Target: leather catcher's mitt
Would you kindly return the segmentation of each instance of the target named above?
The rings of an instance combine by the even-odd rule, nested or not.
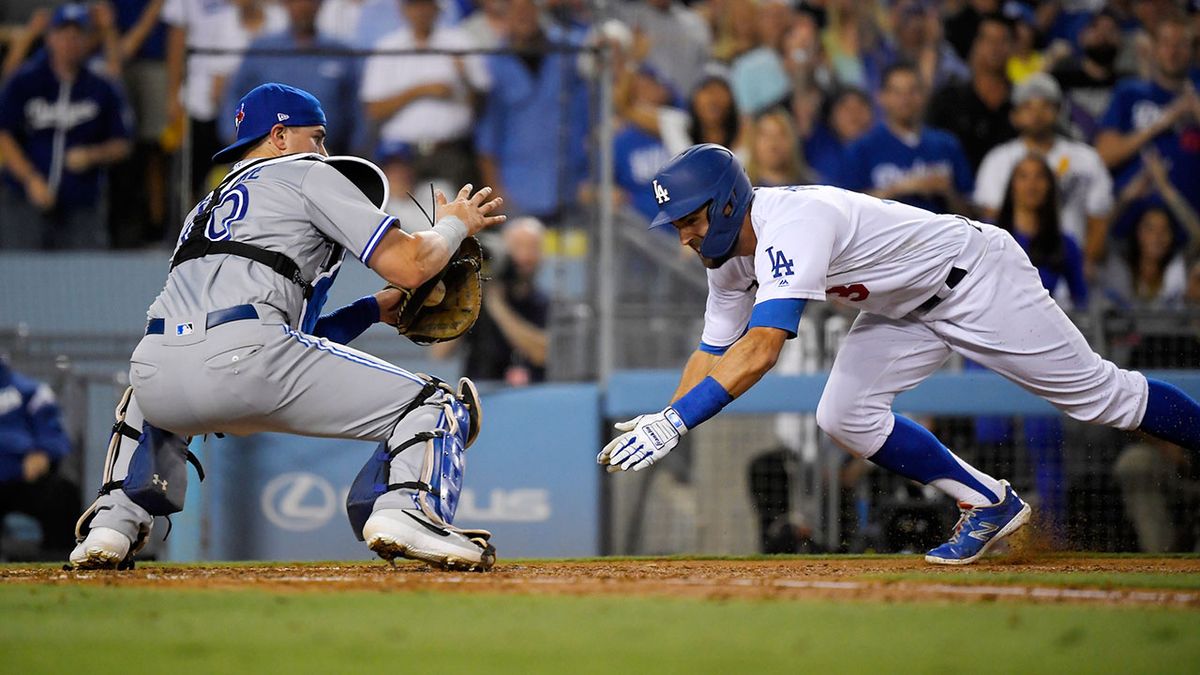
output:
[[[482,298],[482,271],[483,254],[481,245],[476,237],[467,237],[440,273],[414,290],[400,289],[404,294],[397,311],[396,327],[399,334],[423,345],[455,339],[471,328],[479,317]],[[439,283],[444,284],[445,293],[441,301],[430,305],[425,304]]]

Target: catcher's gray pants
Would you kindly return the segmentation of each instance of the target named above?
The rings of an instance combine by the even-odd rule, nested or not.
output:
[[[144,420],[184,437],[217,432],[241,435],[267,431],[378,442],[388,440],[393,448],[419,432],[434,429],[435,416],[413,413],[400,422],[402,414],[426,384],[421,378],[366,353],[290,329],[273,308],[256,304],[261,319],[236,321],[205,330],[205,316],[166,317],[164,335],[146,335],[131,356],[130,378],[134,393],[125,421],[139,430]],[[136,541],[138,532],[147,529],[152,518],[118,490],[99,498],[91,525],[116,529]],[[405,451],[393,462],[392,477],[400,482],[418,478],[423,453]],[[123,439],[109,479],[124,479],[135,442]],[[388,493],[392,509],[404,503],[402,493]],[[178,324],[190,324],[191,335],[175,335]]]

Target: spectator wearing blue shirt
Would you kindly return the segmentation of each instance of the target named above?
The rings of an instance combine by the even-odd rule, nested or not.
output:
[[[262,36],[251,43],[249,50],[283,52],[278,54],[247,54],[229,83],[226,93],[226,110],[232,111],[242,95],[264,82],[276,82],[302,88],[322,102],[329,122],[326,146],[332,154],[361,154],[364,133],[359,96],[361,61],[354,57],[321,54],[317,52],[347,50],[350,46],[318,33],[316,21],[322,0],[283,0],[282,4],[288,15],[290,24],[287,30]],[[228,141],[233,141],[234,125],[221,127]]]
[[[508,45],[515,53],[489,55],[488,66],[494,86],[476,130],[476,143],[483,183],[499,189],[511,215],[535,215],[548,225],[555,225],[576,202],[578,189],[588,170],[587,137],[587,90],[576,68],[576,54],[554,50],[555,46],[577,44],[578,38],[552,25],[542,25],[535,0],[512,0],[508,14]]]
[[[85,68],[89,47],[86,31],[90,21],[87,7],[70,3],[55,10],[46,39],[46,50],[16,72],[0,91],[0,156],[4,157],[4,184],[0,188],[0,248],[103,248],[108,244],[107,215],[103,190],[106,167],[128,155],[130,130],[127,102],[113,85]]]
[[[1116,187],[1119,191],[1139,173],[1143,163],[1139,154],[1152,146],[1167,162],[1171,183],[1187,198],[1193,208],[1200,210],[1200,97],[1196,92],[1200,79],[1193,70],[1193,31],[1185,18],[1168,17],[1159,21],[1155,28],[1152,49],[1152,77],[1148,80],[1127,80],[1118,85],[1108,109],[1099,124],[1100,130],[1096,138],[1096,149],[1115,177]],[[1120,235],[1130,231],[1132,219],[1116,223],[1114,233]]]
[[[614,137],[614,181],[624,201],[648,223],[657,215],[658,206],[653,194],[652,181],[659,168],[673,156],[659,136],[627,120]],[[643,64],[636,72],[624,73],[624,78],[618,86],[621,95],[631,98],[630,105],[657,109],[667,105],[678,105],[677,98],[666,79],[648,64]]]
[[[42,530],[42,545],[47,557],[56,557],[74,547],[74,523],[80,507],[79,487],[55,474],[56,465],[70,453],[70,445],[62,426],[60,410],[49,387],[13,371],[4,359],[0,356],[0,524],[8,513],[23,513],[37,520]]]
[[[875,125],[873,101],[862,90],[851,88],[843,88],[833,93],[824,106],[819,119],[803,142],[803,154],[812,172],[814,183],[835,184],[840,182],[848,147],[868,132]],[[793,109],[804,104],[797,100],[806,94],[798,93],[793,99]]]
[[[896,64],[884,70],[880,99],[884,120],[848,149],[842,181],[843,187],[868,193],[881,198],[892,199],[935,212],[968,213],[969,206],[964,196],[971,193],[973,186],[972,172],[959,142],[947,132],[924,127],[923,114],[928,94],[915,68],[908,64]]]

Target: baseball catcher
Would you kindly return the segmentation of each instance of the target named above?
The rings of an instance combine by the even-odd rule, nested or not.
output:
[[[278,84],[264,84],[244,95],[236,110],[237,141],[213,156],[214,162],[234,162],[227,176],[188,214],[164,288],[149,309],[145,335],[130,359],[130,390],[119,404],[99,497],[80,519],[70,563],[79,568],[124,567],[146,540],[154,516],[180,511],[186,484],[189,436],[216,432],[242,434],[270,431],[378,442],[350,491],[347,507],[354,533],[382,558],[411,557],[446,569],[487,570],[496,560],[489,532],[457,529],[453,522],[464,475],[465,453],[479,431],[482,413],[476,388],[466,377],[454,385],[408,371],[345,345],[377,321],[385,321],[418,343],[449,339],[468,329],[480,310],[479,247],[473,235],[505,220],[490,188],[463,187],[453,201],[438,193],[431,226],[409,233],[381,208],[387,201],[387,185],[379,168],[359,158],[328,156],[323,145],[327,121],[319,102],[305,91]],[[326,315],[321,310],[347,252],[380,275],[389,287]]]

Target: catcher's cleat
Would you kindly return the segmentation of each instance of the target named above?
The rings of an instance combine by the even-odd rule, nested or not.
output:
[[[1006,481],[1000,481],[1005,491],[1004,499],[999,503],[991,506],[973,507],[963,504],[959,504],[962,512],[953,536],[948,542],[928,552],[925,557],[925,561],[932,564],[955,565],[970,564],[982,556],[995,544],[1018,530],[1028,522],[1032,509],[1019,498]]]
[[[113,529],[102,527],[92,527],[85,539],[76,546],[69,556],[70,565],[75,569],[87,570],[92,569],[118,569],[129,553],[132,544],[128,537]]]
[[[473,532],[462,533],[441,527],[433,523],[418,510],[385,509],[373,513],[363,526],[363,535],[368,547],[383,559],[390,562],[399,557],[421,561],[443,570],[474,571],[487,571],[494,565],[496,557],[494,547],[482,536],[466,536]]]

